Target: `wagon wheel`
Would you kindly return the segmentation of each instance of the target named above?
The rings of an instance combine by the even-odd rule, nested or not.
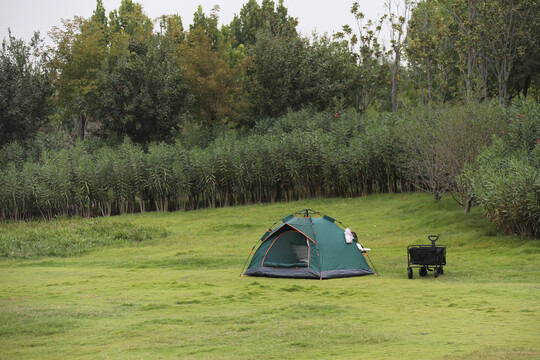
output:
[[[409,267],[407,268],[408,278],[411,279],[413,278],[413,272],[411,267]]]
[[[427,274],[427,268],[425,267],[423,267],[419,269],[419,275],[422,276],[426,276]]]
[[[438,271],[439,275],[443,275],[444,273],[443,267],[441,266],[440,266]]]
[[[439,268],[435,267],[434,270],[434,276],[436,279],[439,275]]]

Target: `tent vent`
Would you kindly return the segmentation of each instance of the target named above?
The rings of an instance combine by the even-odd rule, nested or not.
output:
[[[335,222],[335,219],[326,215],[324,215],[324,219],[328,220],[332,222]]]

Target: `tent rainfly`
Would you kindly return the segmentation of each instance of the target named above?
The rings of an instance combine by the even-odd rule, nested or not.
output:
[[[294,213],[282,219],[282,223],[274,228],[270,228],[261,238],[259,248],[254,252],[250,263],[244,275],[257,276],[298,278],[308,278],[325,279],[358,276],[374,274],[365,258],[365,251],[359,243],[347,241],[344,229],[337,225],[335,219],[310,209],[306,209],[299,212]]]

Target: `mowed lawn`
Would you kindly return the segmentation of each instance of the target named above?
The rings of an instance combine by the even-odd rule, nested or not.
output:
[[[31,241],[40,242],[39,232],[47,233],[47,239],[62,239],[62,234],[81,226],[82,243],[91,241],[93,228],[153,231],[157,236],[142,237],[130,242],[115,234],[116,242],[92,246],[80,253],[69,251],[60,256],[4,257],[0,259],[0,359],[540,359],[540,241],[497,235],[496,228],[484,219],[479,208],[466,215],[450,197],[436,203],[428,194],[376,195],[354,199],[315,199],[297,202],[246,206],[171,213],[150,213],[94,219],[61,219],[51,223],[0,224],[0,241],[7,242],[32,231]],[[252,247],[273,222],[304,208],[310,208],[336,218],[357,233],[362,244],[372,249],[370,255],[380,275],[327,280],[313,280],[239,277],[242,267]],[[430,233],[440,235],[439,243],[447,245],[447,265],[443,276],[420,278],[416,269],[412,281],[407,278],[407,244],[427,244]],[[52,241],[43,248],[56,246]]]

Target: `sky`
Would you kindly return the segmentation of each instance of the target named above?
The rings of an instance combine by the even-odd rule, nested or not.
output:
[[[0,35],[2,39],[7,38],[9,27],[13,36],[29,41],[35,30],[39,31],[42,38],[47,38],[47,34],[53,26],[61,26],[61,19],[70,19],[77,15],[88,19],[97,5],[95,0],[0,0]],[[341,30],[342,25],[348,24],[353,25],[355,19],[350,13],[350,8],[355,0],[284,0],[284,5],[289,10],[289,15],[297,18],[299,22],[298,30],[305,36],[311,36],[313,30],[320,34],[337,32]],[[192,21],[193,15],[200,4],[203,10],[208,16],[215,4],[220,5],[219,24],[229,24],[235,14],[239,14],[242,7],[248,0],[140,0],[135,2],[142,4],[144,11],[152,20],[162,15],[179,14],[186,29]],[[384,14],[384,0],[356,0],[367,19],[376,19]],[[121,0],[102,0],[107,13],[120,7]],[[260,4],[262,0],[256,0]]]

